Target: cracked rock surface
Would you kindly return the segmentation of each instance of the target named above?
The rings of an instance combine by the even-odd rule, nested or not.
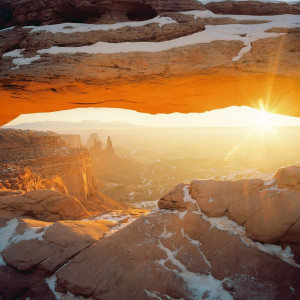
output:
[[[144,212],[116,212],[78,221],[59,221],[54,223],[28,219],[2,219],[0,230],[1,237],[0,286],[2,299],[11,299],[15,297],[42,297],[48,299],[62,299],[68,295],[72,299],[80,296],[93,299],[213,299],[299,299],[300,294],[299,207],[299,191],[298,172],[300,167],[293,166],[279,170],[272,180],[266,181],[257,179],[229,181],[195,180],[188,185],[179,184],[159,202],[160,209],[141,216]]]

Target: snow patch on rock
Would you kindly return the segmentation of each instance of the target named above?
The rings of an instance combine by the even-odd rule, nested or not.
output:
[[[203,275],[195,273],[188,271],[187,267],[179,261],[176,257],[178,250],[173,251],[164,246],[159,239],[159,248],[165,252],[168,257],[157,262],[164,267],[169,270],[165,265],[166,261],[171,261],[179,270],[174,269],[170,270],[183,279],[192,295],[192,299],[206,299],[210,300],[219,299],[225,300],[232,299],[234,298],[224,289],[222,284],[226,279],[222,281],[218,280],[210,274],[208,275]]]
[[[27,58],[24,57],[22,53],[25,49],[16,49],[14,50],[3,54],[3,57],[11,57],[13,58],[12,63],[16,66],[11,68],[13,70],[17,69],[22,65],[29,65],[33,62],[38,60],[41,58],[40,55],[37,55],[33,57]]]
[[[78,53],[97,54],[111,54],[118,53],[141,52],[159,52],[181,47],[216,41],[240,41],[244,43],[244,46],[236,56],[231,59],[237,62],[243,55],[251,50],[251,43],[260,39],[283,36],[283,33],[279,33],[265,32],[269,29],[277,27],[292,28],[299,26],[299,15],[256,16],[232,15],[217,15],[209,11],[192,11],[184,13],[193,15],[197,18],[199,16],[218,18],[223,17],[228,17],[237,20],[249,20],[268,21],[261,24],[236,24],[214,25],[206,25],[204,31],[198,32],[188,36],[181,37],[176,39],[160,42],[133,42],[113,43],[99,42],[92,45],[77,47],[52,47],[48,49],[37,50],[39,54],[74,54]]]
[[[54,33],[59,33],[70,34],[78,32],[83,33],[94,31],[102,31],[115,30],[120,29],[126,27],[139,27],[151,24],[157,24],[161,29],[164,25],[178,23],[170,17],[162,17],[158,16],[152,19],[143,21],[127,22],[122,22],[111,24],[94,24],[64,23],[51,25],[37,26],[32,29],[31,33],[43,31]]]
[[[19,225],[19,221],[16,219],[12,219],[8,221],[4,227],[0,228],[0,253],[7,248],[10,244],[17,243],[23,240],[42,240],[45,234],[46,229],[51,225],[43,227],[32,227],[27,229],[24,233],[20,234],[16,234],[16,230],[18,225]],[[2,265],[6,265],[1,255],[0,256],[0,266]]]
[[[272,179],[268,181],[265,181],[264,184],[265,186],[269,186],[274,184],[276,180],[275,179],[275,178]]]
[[[268,244],[263,244],[259,242],[255,242],[248,238],[244,227],[239,225],[235,222],[231,220],[226,216],[218,217],[208,217],[200,210],[198,205],[198,210],[191,213],[199,214],[202,218],[204,220],[210,223],[211,228],[215,228],[219,230],[227,232],[233,235],[238,236],[245,245],[249,247],[253,247],[265,253],[276,256],[287,263],[291,265],[300,269],[300,265],[295,262],[293,254],[290,247],[288,246],[283,249],[280,245]],[[191,202],[195,203],[196,202],[189,193],[189,187],[185,186],[183,189],[185,202]]]

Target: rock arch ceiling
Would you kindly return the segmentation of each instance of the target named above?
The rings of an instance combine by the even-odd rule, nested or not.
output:
[[[3,28],[0,32],[0,54],[2,58],[0,64],[0,126],[6,123],[23,113],[44,112],[81,107],[115,107],[131,109],[146,113],[199,112],[234,105],[246,105],[257,107],[260,99],[278,113],[300,116],[300,4],[262,4],[260,11],[251,1],[243,2],[236,2],[234,6],[227,2],[204,5],[196,1],[169,1],[156,2],[146,1],[147,9],[138,4],[139,10],[134,10],[134,2],[127,8],[122,0],[109,7],[105,7],[104,1],[91,1],[89,7],[72,7],[79,12],[84,11],[86,17],[89,11],[93,11],[91,17],[85,18],[87,23],[67,23],[58,10],[54,12],[52,18],[43,20],[43,12],[39,15],[38,26],[30,26],[32,21],[22,17],[27,8],[34,16],[33,8],[9,5],[2,0],[0,8],[0,23]],[[134,12],[134,18],[139,19],[138,12],[141,12],[140,22],[128,20],[128,14]],[[10,18],[2,18],[4,8],[10,12]],[[153,19],[146,19],[149,13]]]

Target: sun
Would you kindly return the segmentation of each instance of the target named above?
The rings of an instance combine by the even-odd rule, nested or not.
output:
[[[266,128],[271,128],[272,126],[271,114],[269,112],[262,110],[259,113],[259,117],[257,125],[257,127],[263,128],[268,129]]]
[[[259,106],[259,110],[258,110],[256,122],[255,121],[254,127],[264,130],[272,129],[274,126],[273,113],[269,111],[268,110],[266,105],[260,99]]]

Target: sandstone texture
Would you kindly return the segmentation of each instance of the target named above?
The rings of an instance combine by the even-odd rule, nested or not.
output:
[[[76,148],[81,148],[82,146],[81,138],[80,135],[70,134],[61,134],[60,136],[66,143],[69,147]]]
[[[225,14],[248,15],[274,15],[279,14],[277,15],[286,14],[300,14],[300,2],[291,3],[287,3],[283,2],[272,3],[260,1],[230,1],[216,2],[212,1],[206,4],[206,8],[212,11],[217,14]]]
[[[56,190],[63,193],[69,193],[60,175],[54,175],[48,178],[36,173],[29,167],[21,167],[17,165],[11,164],[4,164],[0,163],[0,178],[1,188],[5,189],[4,188],[12,190],[22,190],[28,192],[33,190],[37,190],[46,189]]]
[[[159,208],[162,209],[176,210],[181,211],[185,211],[186,209],[186,204],[184,200],[184,196],[183,191],[184,184],[179,184],[170,192],[164,196],[159,200]]]
[[[194,180],[188,185],[182,183],[158,202],[162,210],[157,210],[143,216],[144,211],[119,211],[78,221],[66,220],[47,222],[23,218],[0,218],[0,233],[3,237],[0,252],[3,261],[0,265],[0,291],[3,299],[11,299],[17,297],[31,297],[53,299],[57,297],[82,297],[94,299],[147,299],[151,298],[172,299],[298,299],[300,294],[299,284],[300,278],[299,219],[299,201],[298,181],[279,188],[279,182],[285,182],[283,178],[297,178],[300,166],[292,166],[281,169],[271,181],[253,179],[230,181]],[[25,197],[21,192],[2,191],[3,197]],[[282,175],[278,180],[278,173]]]
[[[74,219],[82,219],[87,217],[90,215],[78,199],[56,191],[48,190],[37,190],[21,194],[17,191],[13,194],[0,196],[0,211],[8,211],[18,216],[29,216],[39,220],[50,221]]]
[[[279,170],[272,181],[265,181],[258,179],[244,179],[232,181],[198,180],[192,181],[189,188],[191,197],[195,200],[195,204],[207,217],[227,217],[235,222],[239,225],[245,227],[246,232],[251,239],[265,243],[273,243],[288,242],[297,244],[300,242],[299,237],[299,233],[296,233],[300,225],[300,205],[299,201],[300,195],[299,166],[290,166]],[[181,183],[169,194],[159,200],[158,205],[161,209],[177,210],[182,211],[184,206],[186,211],[187,205]],[[189,210],[195,209],[195,206],[190,205]]]
[[[179,214],[158,212],[138,219],[134,224],[94,245],[74,258],[71,263],[57,272],[57,290],[63,292],[68,291],[96,299],[111,299],[122,295],[122,299],[147,299],[149,292],[163,299],[173,298],[198,299],[207,295],[212,298],[229,299],[242,299],[250,297],[256,299],[265,298],[280,299],[284,297],[288,299],[296,299],[299,292],[298,287],[290,293],[290,283],[294,287],[299,281],[299,270],[276,257],[260,251],[256,247],[246,246],[239,237],[212,227],[210,223],[202,219],[200,215],[188,213],[181,218]],[[139,277],[139,284],[134,283]],[[279,268],[283,273],[277,272]],[[213,281],[219,288],[215,287]]]
[[[300,116],[300,111],[297,102],[299,95],[299,53],[300,49],[299,26],[297,22],[290,28],[290,20],[299,16],[299,3],[290,4],[241,1],[209,2],[206,6],[196,1],[137,1],[92,1],[80,2],[72,2],[72,13],[68,14],[70,2],[49,3],[36,1],[34,6],[30,1],[5,1],[3,7],[9,11],[13,10],[12,18],[6,22],[7,26],[14,25],[33,24],[32,28],[18,26],[0,31],[0,90],[2,94],[0,105],[0,123],[4,124],[22,113],[50,111],[80,107],[114,107],[130,109],[148,113],[199,112],[235,105],[247,105],[257,108],[259,99],[266,99],[271,91],[271,98],[285,98],[284,103],[275,104],[278,113]],[[108,27],[117,24],[108,24],[103,27],[81,30],[86,23],[111,23],[119,22],[117,27]],[[152,51],[163,43],[172,42],[173,46],[164,50]],[[135,13],[140,12],[140,17],[128,18],[128,8]],[[240,29],[230,38],[231,24]],[[126,48],[131,46],[125,42],[133,43],[138,50],[129,52]],[[181,39],[189,37],[190,42],[180,48]],[[101,5],[105,6],[108,11],[97,17]],[[91,49],[95,49],[99,46],[103,47],[103,52],[90,53]],[[274,18],[281,21],[284,14],[289,14],[285,21],[276,22]],[[253,38],[253,33],[260,32],[261,38]],[[88,10],[97,14],[92,17],[86,15]],[[58,11],[63,7],[66,15],[62,16]],[[194,34],[204,33],[199,40]],[[59,24],[44,27],[40,24],[54,24]],[[250,24],[257,26],[252,32]],[[135,24],[127,23],[121,23],[135,20]],[[206,36],[212,37],[211,41],[206,41]],[[252,87],[249,91],[249,81]],[[52,26],[59,26],[54,30]],[[213,28],[217,32],[210,32]],[[188,13],[192,10],[197,13]]]
[[[65,1],[58,0],[54,1],[15,1],[1,0],[0,19],[0,23],[1,27],[6,27],[18,25],[30,25],[53,24],[68,22],[106,23],[129,20],[143,20],[155,17],[158,13],[165,12],[205,9],[203,5],[195,0],[165,0],[161,1],[147,0],[146,1],[140,0],[127,1],[125,0],[98,0],[76,1],[69,0]]]
[[[47,222],[34,220],[29,218],[23,218],[19,217],[6,220],[0,214],[0,231],[1,235],[0,262],[0,293],[1,299],[12,299],[16,297],[27,297],[49,299],[56,299],[48,284],[48,280],[50,275],[55,273],[59,268],[66,264],[74,257],[106,236],[127,225],[138,216],[145,213],[145,211],[132,210],[115,212],[111,215],[101,215],[93,218],[76,221],[72,220],[66,221]]]

